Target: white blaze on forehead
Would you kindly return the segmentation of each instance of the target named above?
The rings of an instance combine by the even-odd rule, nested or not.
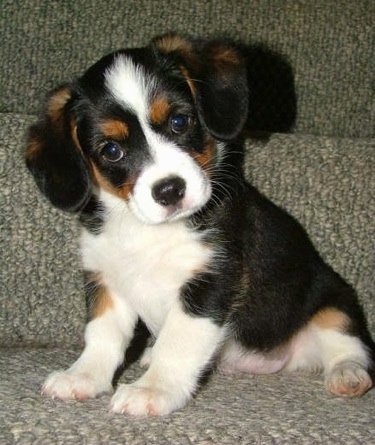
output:
[[[146,120],[148,112],[148,104],[151,90],[154,82],[152,77],[146,74],[142,66],[137,65],[132,61],[130,57],[124,55],[120,55],[115,58],[113,65],[105,72],[105,84],[108,90],[118,102],[134,112],[140,119]]]
[[[157,78],[147,73],[143,67],[134,63],[130,57],[125,55],[118,55],[113,64],[105,73],[105,85],[109,92],[119,104],[136,115],[142,128],[152,161],[145,166],[140,173],[129,201],[129,205],[134,214],[141,220],[149,224],[157,224],[191,215],[206,204],[211,194],[211,184],[205,173],[197,164],[189,154],[183,151],[175,143],[164,136],[155,132],[149,124],[149,110],[153,95],[155,94]],[[171,209],[156,202],[152,195],[152,189],[159,180],[165,179],[172,176],[177,176],[183,179],[186,184],[185,194],[178,209]]]

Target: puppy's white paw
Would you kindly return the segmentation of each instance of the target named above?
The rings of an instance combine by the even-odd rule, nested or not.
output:
[[[141,386],[136,383],[132,384],[120,385],[116,392],[112,398],[110,408],[112,412],[116,413],[129,414],[135,416],[155,416],[166,415],[179,408],[185,403],[185,398],[162,389],[145,386]]]
[[[144,351],[140,360],[140,366],[143,368],[149,368],[150,364],[151,366],[152,354],[152,347],[146,347]]]
[[[360,365],[354,362],[346,361],[336,365],[328,375],[326,379],[326,387],[328,392],[337,396],[344,396],[353,397],[362,395],[371,388],[372,384],[371,378],[366,370]]]
[[[41,392],[44,395],[63,400],[75,399],[78,400],[84,400],[95,397],[99,394],[108,391],[112,388],[110,384],[105,385],[97,381],[87,373],[74,374],[68,371],[58,371],[49,375],[42,387]]]

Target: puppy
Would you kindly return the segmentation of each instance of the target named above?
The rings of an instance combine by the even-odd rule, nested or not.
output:
[[[111,400],[111,411],[133,415],[164,415],[184,406],[196,391],[203,372],[215,363],[224,372],[275,373],[281,371],[322,370],[328,393],[340,396],[360,396],[372,386],[369,370],[374,348],[361,307],[353,290],[322,260],[299,224],[245,181],[242,169],[243,155],[243,132],[247,117],[249,91],[245,56],[240,46],[228,40],[199,40],[168,34],[154,39],[147,47],[117,51],[99,60],[78,79],[53,91],[48,98],[43,116],[28,132],[26,162],[43,194],[59,209],[78,213],[82,224],[81,251],[86,279],[88,321],[85,332],[85,347],[80,357],[69,369],[51,374],[43,385],[42,394],[61,399],[87,399],[111,390],[113,376],[123,360],[138,320],[142,320],[156,341],[145,360],[148,370],[134,383],[119,386]]]

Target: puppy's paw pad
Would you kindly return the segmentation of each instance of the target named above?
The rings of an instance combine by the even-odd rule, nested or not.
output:
[[[62,400],[71,400],[69,399],[84,400],[94,397],[100,393],[104,392],[104,388],[100,387],[90,375],[86,374],[75,374],[61,371],[63,372],[55,372],[50,375],[42,386],[41,393],[43,395]]]
[[[368,373],[363,367],[356,363],[352,362],[344,362],[335,366],[326,379],[326,387],[328,392],[336,396],[342,396],[353,397],[362,395],[372,387],[372,380]]]
[[[177,408],[176,401],[171,394],[165,391],[153,388],[138,386],[134,383],[129,385],[120,385],[111,401],[110,410],[115,413],[129,414],[135,416],[154,416],[165,415]]]

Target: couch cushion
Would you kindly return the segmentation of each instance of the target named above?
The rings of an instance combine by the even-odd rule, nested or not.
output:
[[[371,445],[375,436],[375,419],[374,408],[375,390],[357,399],[334,398],[326,394],[322,382],[322,376],[287,375],[273,375],[252,377],[248,375],[226,376],[215,374],[188,404],[181,410],[163,418],[131,418],[121,415],[114,415],[108,412],[110,395],[105,395],[96,399],[83,402],[63,402],[42,397],[39,388],[45,377],[51,371],[69,366],[78,355],[77,351],[53,349],[49,350],[5,350],[0,354],[0,391],[3,409],[0,409],[0,444],[71,445],[83,444],[128,445],[256,445],[323,445]],[[142,373],[138,367],[132,367],[122,376],[121,383],[130,383]]]
[[[77,250],[78,229],[75,218],[53,209],[39,193],[23,162],[24,132],[35,117],[3,113],[0,117],[0,173],[1,179],[0,252],[1,287],[0,300],[0,345],[50,345],[63,344],[71,346],[81,344],[85,318],[85,306],[80,265]],[[312,136],[274,135],[267,141],[247,140],[246,173],[260,189],[293,214],[304,224],[321,253],[332,266],[356,287],[366,308],[372,332],[375,333],[375,300],[373,292],[374,250],[374,208],[373,191],[375,187],[374,140],[332,139]]]

